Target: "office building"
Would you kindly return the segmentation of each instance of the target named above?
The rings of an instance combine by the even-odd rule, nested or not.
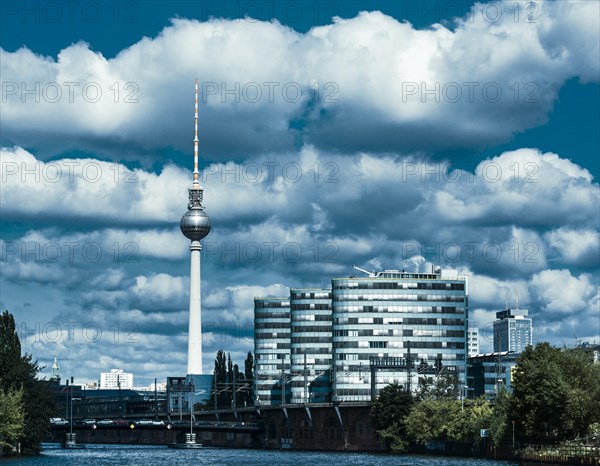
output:
[[[330,289],[290,289],[291,320],[291,391],[293,403],[318,402],[326,402],[331,400],[332,335],[332,302]]]
[[[512,379],[513,371],[518,355],[512,352],[505,351],[477,355],[468,358],[467,374],[468,398],[477,398],[483,396],[487,399],[494,399],[503,386],[508,392],[512,392]]]
[[[528,345],[532,345],[532,334],[533,332],[532,319],[528,317],[528,310],[516,308],[514,309],[506,308],[496,313],[497,320],[493,324],[493,344],[494,352],[508,352],[521,353]]]
[[[333,379],[334,401],[368,401],[388,384],[398,383],[412,390],[416,388],[420,375],[416,368],[416,361],[423,368],[431,368],[438,364],[446,371],[457,375],[462,384],[466,383],[466,338],[468,307],[468,289],[466,277],[459,277],[451,273],[444,274],[439,269],[431,273],[409,273],[392,270],[370,274],[366,277],[333,278],[332,282],[334,375]],[[370,364],[379,364],[373,381],[370,371]],[[408,361],[409,368],[403,368],[403,359]]]
[[[295,403],[325,401],[370,401],[386,385],[396,382],[414,391],[420,377],[442,371],[457,375],[460,385],[466,382],[468,296],[467,278],[439,270],[428,273],[411,273],[395,270],[369,273],[364,277],[333,278],[331,289],[291,289],[289,298],[255,298],[255,316],[256,392],[261,403],[274,404],[285,402],[291,385],[291,400]],[[288,354],[292,365],[286,365]]]
[[[291,363],[291,331],[290,298],[255,298],[255,316],[254,320],[255,338],[255,400],[257,405],[264,404],[268,405],[272,404],[289,403],[291,399],[291,391],[289,386]]]

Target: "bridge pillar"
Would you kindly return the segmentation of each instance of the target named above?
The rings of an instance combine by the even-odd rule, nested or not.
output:
[[[66,433],[65,436],[65,446],[68,448],[74,446],[76,443],[76,433]]]

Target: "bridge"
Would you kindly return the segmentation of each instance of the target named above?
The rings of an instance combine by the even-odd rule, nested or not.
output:
[[[312,450],[357,450],[380,451],[385,450],[370,421],[370,403],[311,403],[264,406],[210,411],[194,411],[191,427],[200,442],[207,446]],[[131,418],[124,425],[73,425],[73,432],[77,434],[77,441],[83,443],[146,444],[167,444],[185,441],[185,434],[190,432],[190,415],[170,416],[161,412],[158,416],[147,416],[163,420],[165,425],[136,425]],[[51,436],[48,441],[61,442],[71,426],[54,426],[51,431]]]

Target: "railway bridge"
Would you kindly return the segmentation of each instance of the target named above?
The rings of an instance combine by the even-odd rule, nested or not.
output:
[[[370,415],[370,403],[311,403],[248,407],[233,409],[194,412],[190,425],[190,415],[168,416],[165,412],[152,417],[165,423],[160,425],[141,425],[128,418],[126,423],[103,425],[99,424],[81,425],[74,419],[73,431],[79,443],[140,444],[167,444],[185,441],[185,434],[191,430],[197,435],[198,441],[207,446],[311,450],[342,450],[385,451],[384,447],[371,424]],[[71,426],[55,426],[51,430],[49,441],[61,442]]]

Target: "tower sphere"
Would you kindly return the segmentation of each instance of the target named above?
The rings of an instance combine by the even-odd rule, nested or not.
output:
[[[210,220],[207,214],[203,210],[197,209],[189,209],[183,216],[180,222],[180,228],[184,236],[193,241],[199,241],[208,235],[211,229]]]

